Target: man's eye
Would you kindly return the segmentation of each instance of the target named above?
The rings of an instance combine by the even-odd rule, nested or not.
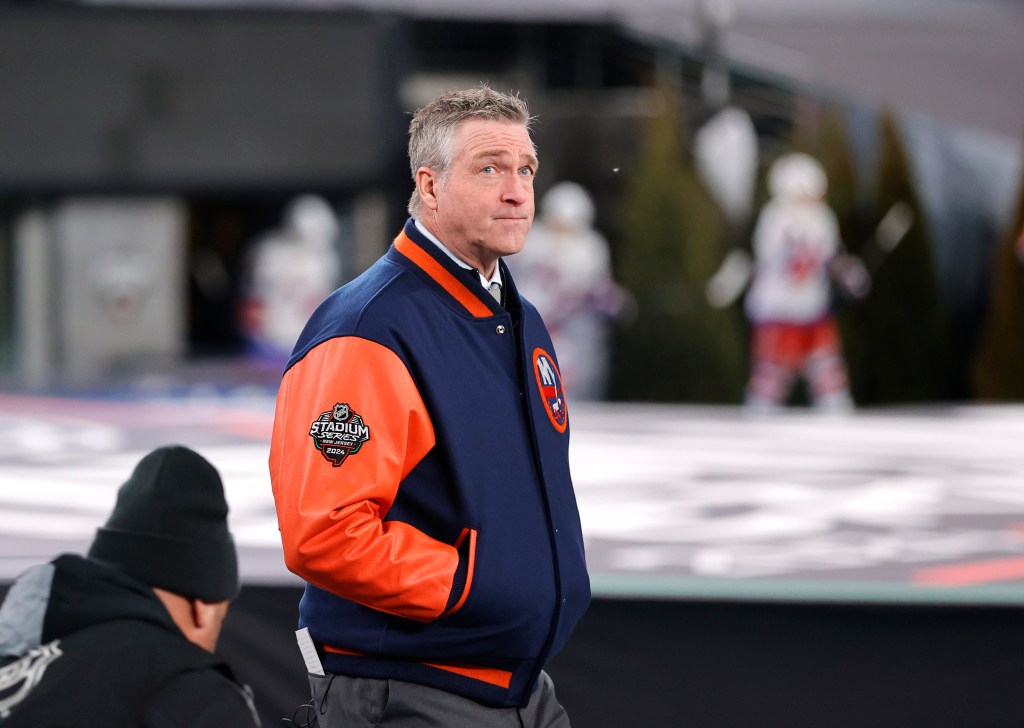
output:
[[[489,174],[494,173],[496,170],[494,166],[492,165],[488,165],[483,167],[481,171]]]
[[[520,169],[520,174],[526,176],[534,176],[534,170],[530,167],[524,167]]]

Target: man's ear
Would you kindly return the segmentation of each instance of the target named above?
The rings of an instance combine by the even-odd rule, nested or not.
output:
[[[206,602],[200,599],[188,599],[189,629],[181,628],[189,640],[210,652],[214,652],[229,606],[229,601],[213,602]]]
[[[208,605],[196,598],[190,598],[189,601],[191,619],[193,626],[197,629],[201,629],[208,624],[210,617],[208,610]]]
[[[415,178],[417,191],[421,199],[422,205],[432,210],[436,210],[438,205],[438,200],[437,193],[439,185],[439,179],[435,171],[428,167],[421,167],[417,170]]]

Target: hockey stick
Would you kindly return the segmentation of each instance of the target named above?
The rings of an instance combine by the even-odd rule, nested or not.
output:
[[[912,208],[905,202],[899,201],[891,206],[879,223],[869,241],[874,244],[859,256],[840,254],[833,259],[829,266],[831,276],[847,295],[855,299],[865,299],[871,290],[873,276],[893,251],[905,237],[912,226],[915,218]]]
[[[906,236],[915,221],[913,210],[907,202],[899,201],[892,205],[880,221],[869,241],[875,244],[867,251],[870,255],[861,256],[863,272],[852,256],[837,256],[833,272],[854,297],[863,298],[870,289],[870,278]],[[709,305],[717,309],[726,308],[737,300],[750,281],[753,274],[753,262],[749,253],[737,247],[728,254],[716,272],[708,281],[705,287],[705,297]]]
[[[910,205],[902,201],[898,201],[891,206],[879,223],[871,239],[874,243],[874,254],[869,256],[861,256],[870,273],[874,274],[905,237],[915,222],[915,215]]]
[[[750,254],[742,249],[736,248],[729,252],[717,271],[707,282],[705,286],[705,298],[710,306],[717,309],[723,309],[729,306],[740,296],[752,277],[753,265]]]

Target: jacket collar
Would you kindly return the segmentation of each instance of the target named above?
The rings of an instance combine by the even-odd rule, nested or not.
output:
[[[414,221],[410,218],[406,223],[402,232],[395,238],[392,250],[421,271],[446,294],[475,318],[488,318],[505,312],[488,291],[479,284],[477,271],[462,269],[440,250],[416,228]],[[511,289],[511,278],[503,262],[499,261],[501,266],[504,285]]]

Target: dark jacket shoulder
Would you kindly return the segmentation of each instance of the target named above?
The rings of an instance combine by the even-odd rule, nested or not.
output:
[[[229,674],[217,668],[180,673],[166,682],[146,705],[143,717],[143,725],[147,728],[179,728],[185,726],[209,726],[213,727],[234,726],[246,727],[259,724],[251,693],[248,688],[240,685]]]
[[[15,677],[0,694],[0,724],[5,728],[48,726],[65,728],[177,726],[193,728],[232,726],[250,728],[259,724],[245,688],[235,680],[225,662],[185,638],[151,590],[107,565],[68,554],[55,560],[47,571],[50,580],[39,580],[22,608],[5,600],[4,643],[22,645],[21,653],[10,653],[4,663],[5,673]],[[43,610],[42,617],[32,615],[32,605]]]

